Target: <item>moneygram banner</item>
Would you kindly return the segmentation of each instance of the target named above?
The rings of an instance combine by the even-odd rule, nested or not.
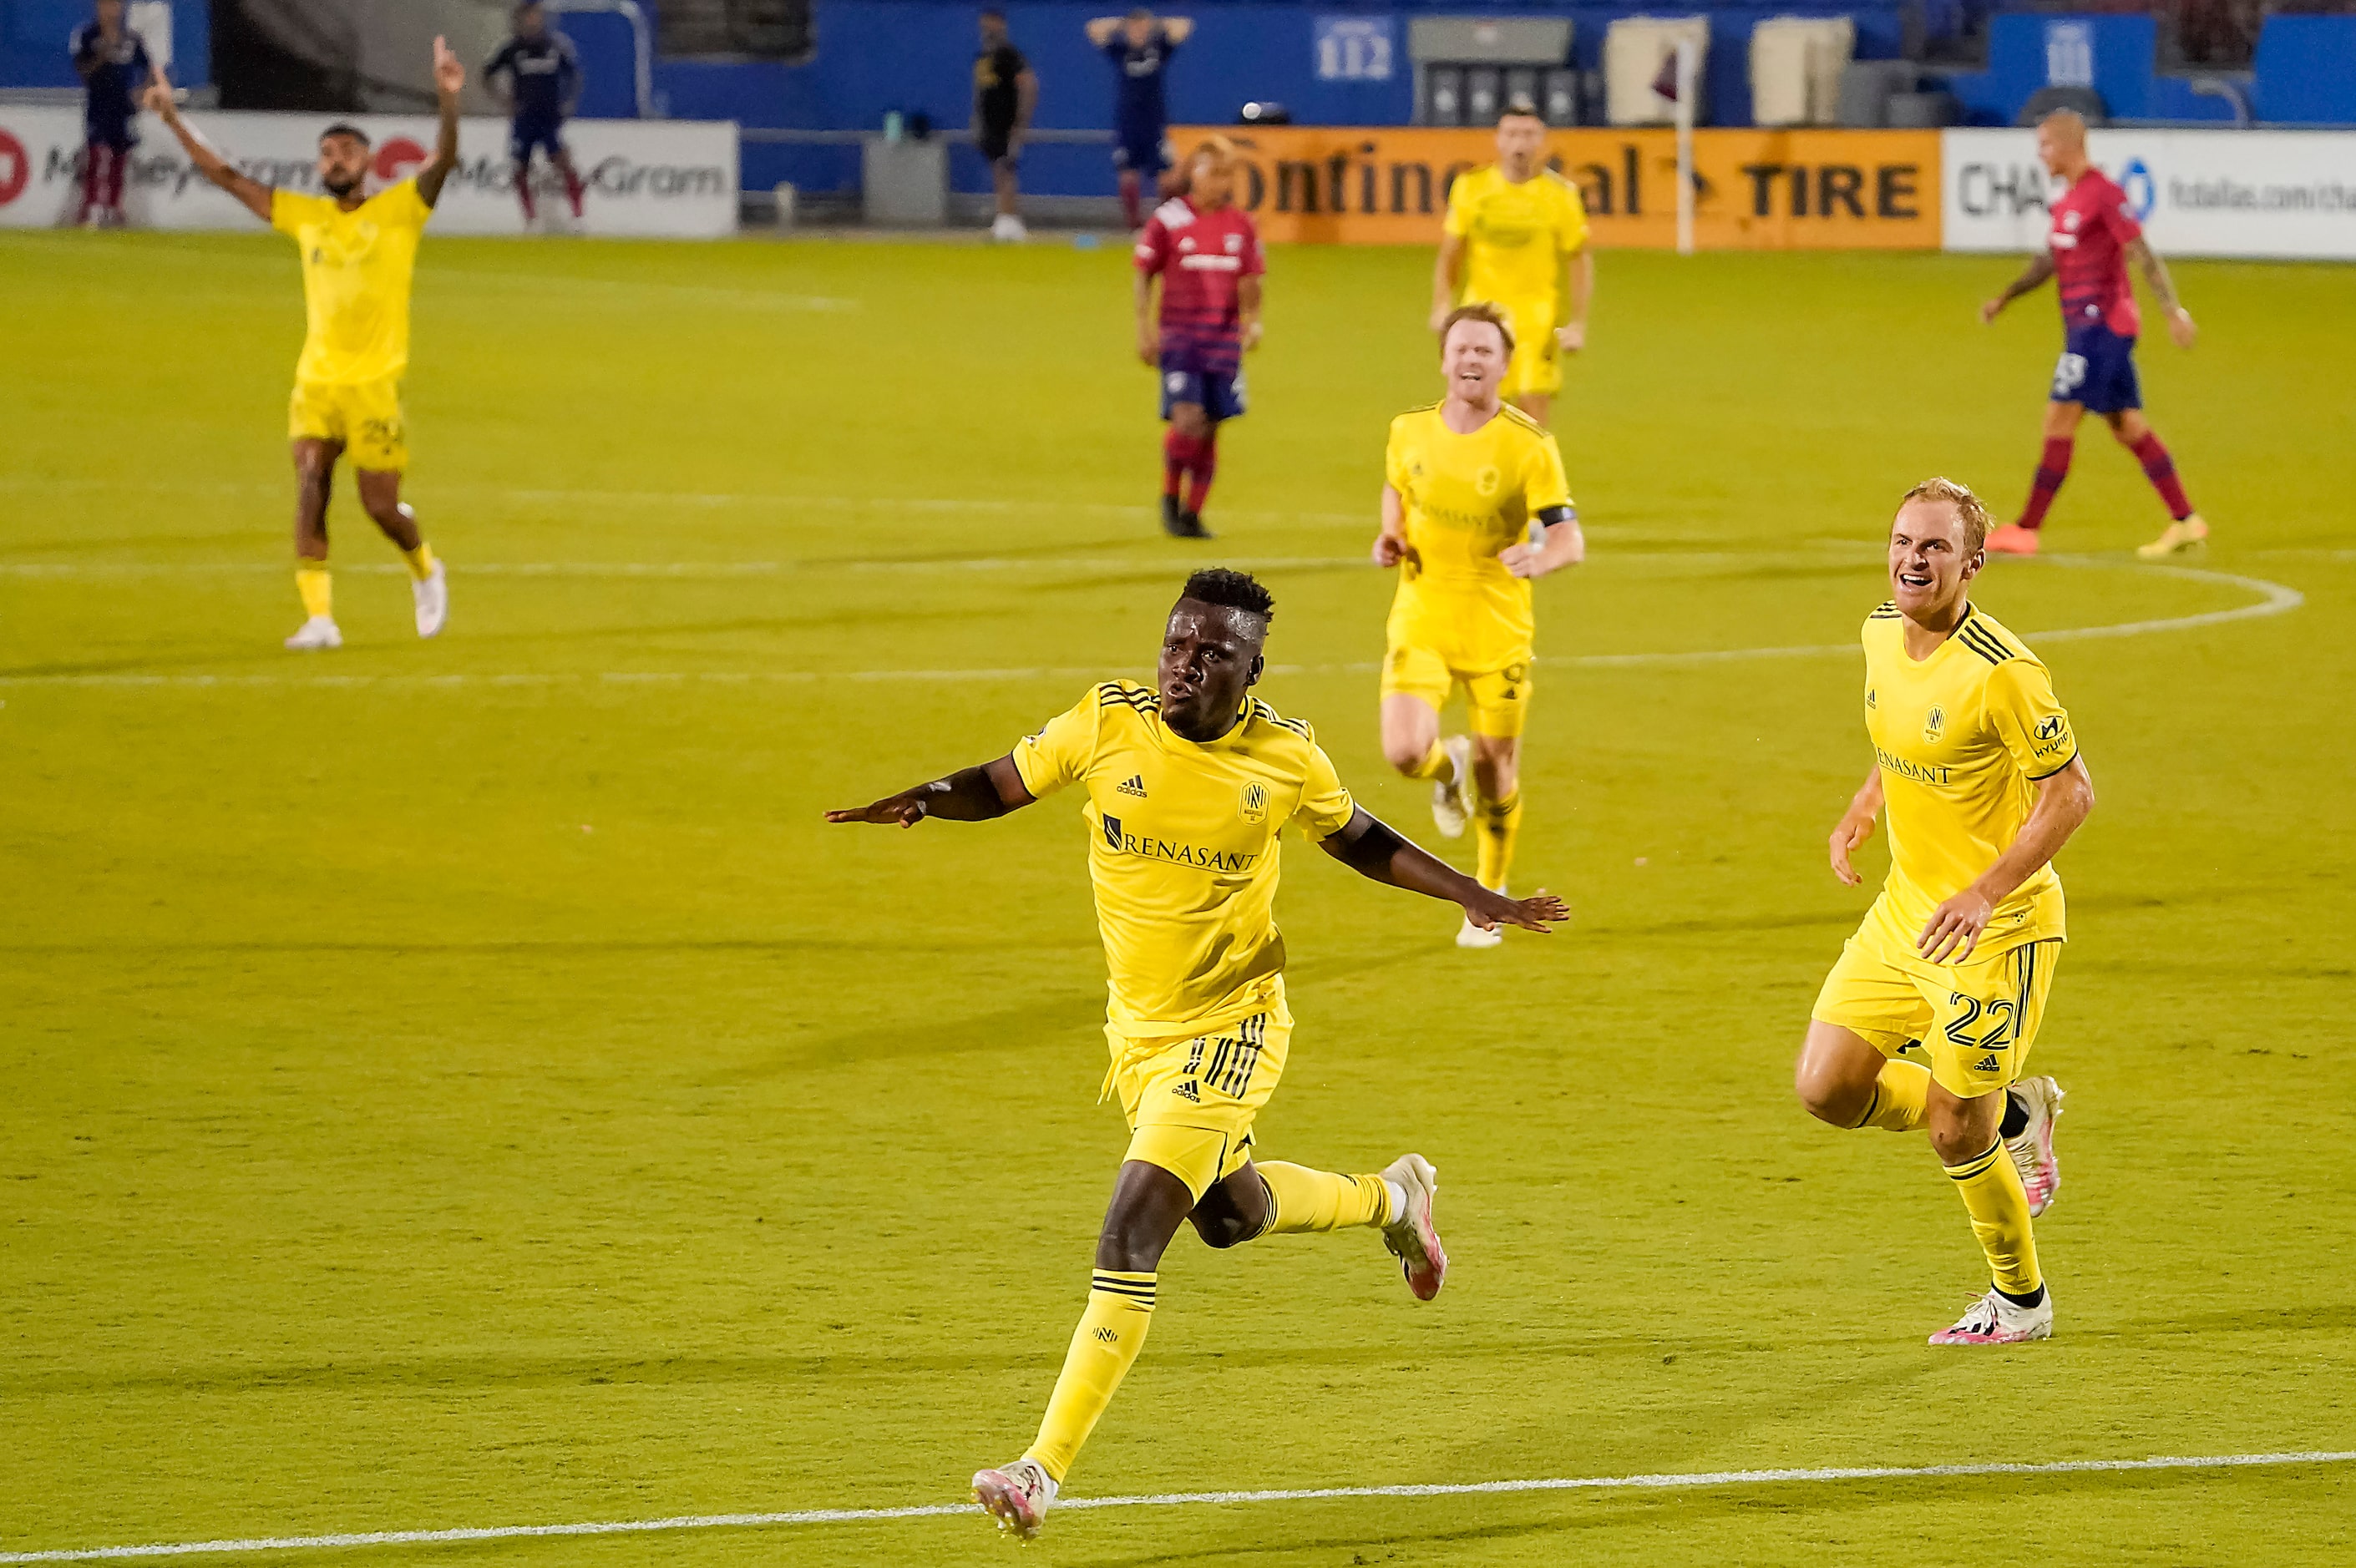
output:
[[[1940,243],[1940,132],[1705,129],[1696,133],[1696,242],[1705,249],[1937,249]],[[1172,132],[1181,153],[1215,133],[1235,142],[1243,159],[1237,196],[1271,241],[1430,244],[1437,238],[1449,185],[1458,173],[1495,159],[1492,131],[1415,128],[1192,127]],[[1597,244],[1608,247],[1670,247],[1675,244],[1677,180],[1675,133],[1668,130],[1575,129],[1549,133],[1547,162],[1580,186]]]
[[[2294,131],[2195,131],[2104,129],[2089,133],[2092,160],[2125,188],[2132,210],[2161,254],[2243,258],[2356,259],[2356,133]],[[1944,133],[1942,202],[1945,243],[1948,250],[2026,252],[2044,249],[2054,185],[2038,163],[2032,130],[1954,130]]]
[[[564,132],[586,189],[584,219],[573,221],[559,179],[543,165],[535,172],[535,190],[543,227],[595,235],[714,237],[735,233],[738,215],[738,137],[733,123],[575,121]],[[0,105],[0,227],[49,227],[72,220],[79,200],[83,128],[75,109]],[[178,229],[241,229],[256,226],[256,218],[193,169],[169,131],[145,115],[125,182],[125,211],[134,226]],[[459,165],[446,183],[432,226],[435,233],[519,234],[526,231],[508,154],[508,123],[485,117],[461,122]],[[316,139],[332,115],[198,112],[189,123],[231,163],[262,183],[316,193]],[[351,116],[369,134],[376,151],[371,190],[410,176],[426,160],[436,129],[428,116]]]

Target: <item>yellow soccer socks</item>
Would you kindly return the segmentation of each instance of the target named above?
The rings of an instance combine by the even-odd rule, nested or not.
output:
[[[1431,780],[1440,778],[1452,771],[1451,760],[1442,742],[1436,738],[1430,744],[1421,760],[1403,771],[1405,777],[1419,780]]]
[[[1157,1276],[1153,1272],[1137,1273],[1099,1269],[1095,1272],[1087,1305],[1073,1338],[1037,1435],[1024,1457],[1036,1461],[1059,1484],[1143,1346],[1153,1310]]]
[[[1389,1221],[1392,1200],[1383,1177],[1373,1175],[1346,1175],[1320,1171],[1284,1162],[1254,1162],[1268,1189],[1272,1217],[1261,1235],[1323,1232],[1355,1226],[1381,1226]]]
[[[2018,1168],[1999,1136],[1985,1154],[1958,1165],[1944,1166],[1970,1213],[1973,1228],[1986,1253],[1995,1285],[2007,1295],[2026,1299],[2037,1296],[2042,1283],[2035,1246],[2028,1200]]]
[[[423,581],[432,575],[435,563],[435,558],[429,543],[421,539],[420,544],[413,549],[402,550],[402,556],[413,578]]]
[[[1933,1076],[1928,1070],[1917,1064],[1893,1059],[1883,1063],[1866,1110],[1853,1127],[1872,1127],[1896,1132],[1916,1131],[1924,1125],[1928,1089]]]
[[[314,619],[332,618],[332,596],[331,575],[324,560],[315,560],[304,559],[294,571],[295,582],[306,617]]]
[[[1518,787],[1501,802],[1477,798],[1473,816],[1476,844],[1477,880],[1486,888],[1501,891],[1506,885],[1523,814]]]

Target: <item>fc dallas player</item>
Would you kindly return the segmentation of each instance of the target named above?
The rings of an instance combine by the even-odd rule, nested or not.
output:
[[[1230,142],[1215,137],[1199,147],[1190,159],[1186,189],[1157,208],[1137,241],[1135,297],[1139,356],[1161,373],[1161,415],[1169,423],[1164,441],[1163,528],[1175,538],[1212,538],[1199,517],[1215,472],[1217,424],[1247,411],[1240,355],[1259,342],[1263,255],[1254,221],[1232,204],[1236,154]],[[1153,287],[1158,277],[1162,285],[1157,324]]]
[[[2169,452],[2145,420],[2132,354],[2140,321],[2125,262],[2132,256],[2164,312],[2170,336],[2180,348],[2191,348],[2197,332],[2192,318],[2178,301],[2169,273],[2126,208],[2124,190],[2088,161],[2084,119],[2067,110],[2050,114],[2038,125],[2039,154],[2046,168],[2070,187],[2051,206],[2049,248],[1980,313],[1987,323],[2013,300],[2058,274],[2066,347],[2056,366],[2043,432],[2043,449],[2029,497],[2019,519],[1990,533],[1984,547],[1992,553],[2034,554],[2046,511],[2067,475],[2076,427],[2089,409],[2104,418],[2119,442],[2132,451],[2169,509],[2172,521],[2158,539],[2138,549],[2143,557],[2156,560],[2204,540],[2210,529],[2186,497]]]

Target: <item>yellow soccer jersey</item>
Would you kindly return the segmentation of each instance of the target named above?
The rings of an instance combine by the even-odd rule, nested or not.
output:
[[[1405,502],[1407,537],[1416,557],[1403,565],[1389,623],[1390,642],[1434,649],[1457,671],[1490,671],[1529,657],[1534,636],[1531,584],[1507,571],[1497,554],[1526,536],[1529,518],[1545,509],[1570,505],[1561,455],[1553,434],[1509,403],[1478,431],[1462,436],[1449,429],[1437,404],[1398,415],[1391,424],[1386,456],[1386,481]]]
[[[1588,240],[1587,218],[1577,185],[1557,173],[1543,168],[1530,179],[1517,184],[1506,179],[1499,167],[1492,164],[1460,175],[1451,186],[1443,229],[1468,241],[1462,299],[1496,303],[1515,315],[1543,315],[1550,325],[1554,318],[1564,259],[1582,250]]]
[[[1887,603],[1870,614],[1861,632],[1867,664],[1866,718],[1883,782],[1892,864],[1883,891],[1884,938],[1911,944],[1938,904],[1980,876],[2017,837],[2034,804],[2033,783],[2065,769],[2077,754],[2076,738],[2044,666],[2010,633],[1976,606],[1928,658],[1916,662],[1903,649],[1903,618]],[[2049,863],[1999,903],[1978,945],[1983,956],[2030,941],[2064,935],[2063,901],[2059,875]]]
[[[345,385],[401,376],[408,361],[410,298],[414,261],[422,231],[432,212],[411,180],[402,181],[346,213],[333,199],[279,189],[273,191],[272,227],[295,240],[301,252],[308,330],[296,372],[297,380]]]
[[[1280,1002],[1285,948],[1271,912],[1279,877],[1279,829],[1292,822],[1320,840],[1347,825],[1355,805],[1306,723],[1280,718],[1265,702],[1251,698],[1238,724],[1207,746],[1186,740],[1164,725],[1153,688],[1116,680],[1093,687],[1074,707],[1015,746],[1012,756],[1027,789],[1040,798],[1072,783],[1085,785],[1095,902],[1108,965],[1108,1019],[1119,1034],[1137,1039],[1181,1039],[1214,1031]]]

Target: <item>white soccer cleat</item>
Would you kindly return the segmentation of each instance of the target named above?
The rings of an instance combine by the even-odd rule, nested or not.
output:
[[[448,592],[445,564],[437,559],[431,573],[423,579],[412,579],[417,635],[422,638],[433,638],[444,627],[448,608]]]
[[[1472,741],[1468,734],[1442,741],[1442,749],[1452,763],[1452,777],[1447,782],[1434,781],[1431,810],[1437,831],[1445,838],[1455,839],[1464,835],[1472,808],[1471,756]]]
[[[1455,937],[1455,944],[1462,949],[1483,950],[1496,948],[1504,943],[1502,928],[1483,929],[1473,923],[1469,915],[1464,918]]]
[[[2010,1086],[2010,1093],[2017,1096],[2027,1113],[2028,1122],[2019,1135],[2004,1142],[2019,1172],[2032,1217],[2041,1216],[2055,1200],[2059,1185],[2058,1159],[2054,1148],[2054,1123],[2062,1112],[2063,1093],[2053,1078],[2047,1076],[2021,1080]]]
[[[288,650],[305,651],[335,649],[342,646],[342,638],[337,624],[329,616],[314,616],[307,619],[296,632],[285,639],[284,645]]]
[[[1027,228],[1019,217],[1012,214],[1000,214],[994,219],[991,232],[993,241],[1004,243],[1019,243],[1027,240]]]
[[[1929,1337],[1930,1345],[2006,1345],[2051,1338],[2054,1314],[2051,1291],[2047,1290],[2038,1307],[2023,1307],[2013,1303],[1993,1288],[1971,1306],[1954,1326]]]
[[[1433,1221],[1433,1202],[1436,1196],[1436,1170],[1423,1156],[1410,1153],[1400,1157],[1380,1173],[1384,1179],[1405,1191],[1408,1200],[1406,1212],[1382,1229],[1386,1247],[1401,1260],[1407,1285],[1419,1301],[1434,1299],[1443,1285],[1449,1263]]]
[[[973,1499],[1003,1530],[1026,1541],[1036,1537],[1043,1524],[1044,1514],[1058,1489],[1055,1482],[1036,1461],[1023,1457],[1003,1467],[978,1471],[972,1480]]]
[[[2171,522],[2158,539],[2137,549],[2138,557],[2147,560],[2161,560],[2174,554],[2189,550],[2207,540],[2211,529],[2197,511],[2179,520]]]

